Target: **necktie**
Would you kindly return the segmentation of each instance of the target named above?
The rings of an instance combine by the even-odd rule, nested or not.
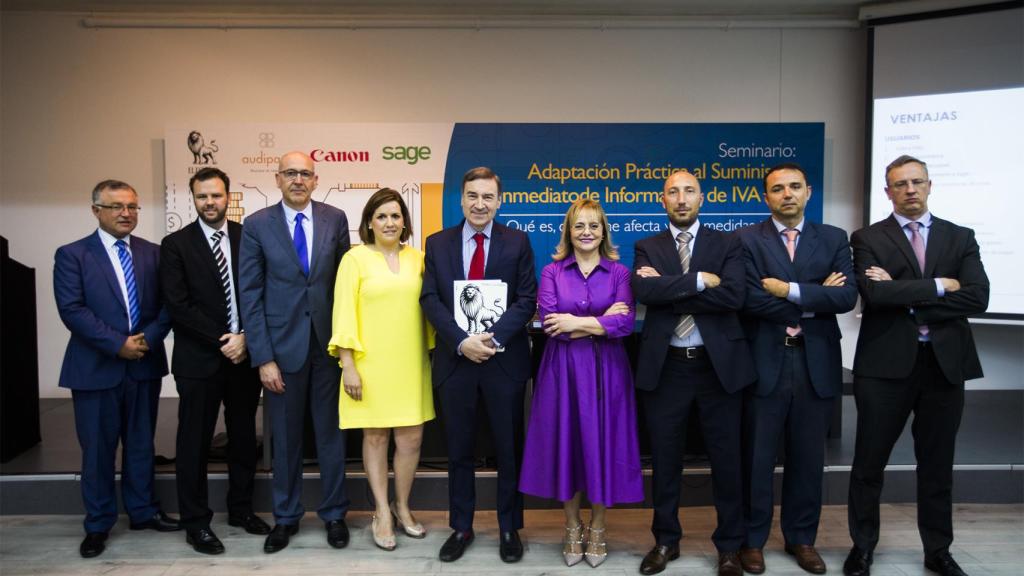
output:
[[[689,271],[690,261],[691,255],[689,245],[692,235],[688,232],[680,232],[676,238],[678,242],[678,250],[682,269],[684,274]],[[692,315],[684,314],[680,318],[674,330],[675,335],[680,339],[684,339],[695,329],[695,322]]]
[[[302,225],[305,215],[301,213],[297,213],[295,219],[295,223],[293,235],[293,242],[304,276],[309,276],[309,263],[306,238]]]
[[[786,248],[791,261],[795,260],[796,241],[799,231],[788,227],[783,233],[786,235]],[[800,334],[802,330],[800,326],[799,325],[792,327],[787,327],[786,332],[788,336],[796,336]]]
[[[129,330],[134,330],[139,326],[140,316],[140,311],[132,257],[124,240],[118,240],[114,243],[118,250],[118,255],[125,280],[128,299],[128,307],[130,323]]]
[[[485,236],[481,233],[476,233],[473,237],[476,243],[476,247],[472,257],[467,280],[480,280],[484,278],[484,242]]]
[[[918,263],[920,271],[924,274],[925,266],[925,250],[924,239],[920,232],[920,222],[913,221],[906,225],[911,232],[911,245]],[[926,336],[929,332],[928,325],[920,325],[918,328],[920,336]]]
[[[227,325],[229,332],[232,327],[232,294],[228,264],[221,247],[221,243],[225,234],[223,230],[218,230],[212,236],[212,249],[213,253],[224,292],[227,312]]]

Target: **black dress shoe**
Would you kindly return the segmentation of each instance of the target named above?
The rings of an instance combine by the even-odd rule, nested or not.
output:
[[[656,545],[643,559],[640,568],[640,574],[649,575],[660,573],[665,569],[668,562],[679,558],[679,550],[678,545],[671,546],[663,545]]]
[[[161,532],[167,532],[181,530],[183,526],[180,526],[179,521],[167,515],[162,511],[157,511],[152,517],[142,522],[136,523],[130,523],[130,530],[139,530],[150,529]]]
[[[87,533],[80,546],[80,553],[83,558],[92,558],[100,555],[105,549],[105,542],[108,536],[107,532],[94,532]]]
[[[473,531],[464,532],[454,531],[440,548],[439,559],[444,562],[452,562],[458,560],[463,554],[468,546],[472,543],[474,536]]]
[[[298,524],[292,524],[290,525],[276,524],[266,539],[264,545],[264,552],[269,554],[278,552],[288,546],[290,536],[298,533]]]
[[[215,555],[223,553],[225,549],[222,543],[212,531],[208,528],[202,528],[198,529],[190,529],[186,531],[186,541],[197,552],[205,554]]]
[[[870,576],[870,566],[873,560],[873,556],[871,552],[864,551],[855,546],[850,551],[843,565],[843,572],[845,576]]]
[[[925,557],[924,564],[926,568],[943,576],[967,576],[960,566],[955,561],[947,550],[945,550]]]
[[[500,536],[499,547],[499,553],[501,560],[507,563],[514,563],[520,561],[523,555],[523,546],[517,531],[514,530],[506,532],[502,532]]]
[[[238,516],[229,516],[228,525],[236,527],[242,527],[247,533],[257,535],[265,535],[271,532],[270,526],[256,514],[249,512],[244,515]]]
[[[339,519],[326,522],[325,527],[327,535],[327,541],[330,546],[339,549],[345,548],[349,544],[350,534],[346,523],[344,519]]]

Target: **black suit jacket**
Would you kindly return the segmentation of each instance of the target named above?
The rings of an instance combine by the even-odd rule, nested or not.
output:
[[[842,354],[840,344],[841,334],[835,314],[848,312],[856,306],[857,292],[847,233],[837,227],[805,221],[793,262],[772,220],[768,219],[761,223],[741,229],[738,233],[744,246],[747,278],[747,291],[743,320],[750,340],[758,375],[757,394],[766,396],[774,390],[781,371],[785,348],[786,327],[799,324],[804,338],[808,371],[813,386],[819,397],[826,398],[840,394],[842,389]],[[772,295],[763,288],[761,280],[769,277],[800,284],[801,305]],[[825,287],[820,283],[833,272],[843,273],[847,279],[843,287]],[[805,312],[812,312],[814,317],[802,317]]]
[[[201,378],[210,376],[218,370],[225,357],[220,351],[220,337],[228,331],[229,312],[218,270],[209,242],[200,224],[196,221],[164,238],[161,244],[160,278],[165,305],[171,318],[175,339],[172,358],[172,372],[176,377]],[[231,253],[231,271],[236,302],[239,302],[238,278],[239,249],[243,226],[228,220],[228,235]]]
[[[928,325],[935,356],[945,377],[952,382],[960,383],[983,375],[967,316],[986,311],[989,295],[989,282],[980,258],[980,252],[973,230],[933,217],[926,248],[925,270],[922,275],[910,243],[895,217],[891,217],[855,232],[851,238],[858,289],[862,298],[863,314],[854,363],[854,373],[861,377],[900,379],[909,376],[915,364],[918,350],[918,325]],[[934,279],[941,277],[958,279],[962,289],[938,297]],[[893,281],[871,281],[865,275],[866,268],[877,266],[887,270]]]
[[[494,222],[484,278],[502,280],[508,285],[508,308],[490,330],[505,349],[486,362],[497,362],[510,379],[523,382],[530,377],[531,365],[526,327],[536,312],[537,288],[533,252],[526,234]],[[472,362],[457,354],[457,345],[469,335],[454,321],[454,280],[465,280],[462,244],[463,221],[458,225],[438,232],[427,238],[425,245],[425,266],[420,303],[427,318],[436,330],[436,346],[433,353],[432,378],[435,387],[442,385],[461,363]]]
[[[688,273],[683,274],[676,243],[669,230],[635,243],[634,271],[642,266],[652,266],[662,275],[656,278],[642,278],[634,272],[631,284],[636,300],[647,306],[639,348],[635,384],[638,389],[653,390],[657,387],[674,329],[683,313],[693,315],[715,371],[725,390],[731,393],[746,386],[755,380],[753,364],[738,313],[743,306],[745,293],[745,272],[742,247],[737,236],[701,226],[698,231]],[[711,272],[722,278],[719,286],[697,292],[697,272]]]

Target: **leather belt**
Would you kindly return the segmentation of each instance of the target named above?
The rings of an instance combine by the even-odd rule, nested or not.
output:
[[[784,343],[785,347],[804,347],[804,338],[801,334],[796,336],[785,336]]]
[[[707,352],[705,346],[691,347],[681,347],[669,346],[669,355],[679,359],[692,360],[707,358]]]

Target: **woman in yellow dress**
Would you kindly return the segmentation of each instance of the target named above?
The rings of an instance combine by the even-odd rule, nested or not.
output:
[[[408,500],[419,459],[424,422],[435,418],[427,351],[433,344],[433,332],[423,317],[419,304],[423,266],[423,252],[406,243],[412,234],[409,212],[398,191],[385,188],[373,193],[363,210],[358,233],[364,244],[352,248],[342,259],[336,281],[333,316],[333,330],[328,352],[341,360],[343,393],[339,395],[339,420],[341,429],[363,428],[363,463],[375,502],[375,512],[371,526],[374,543],[385,551],[396,548],[395,525],[410,537],[423,538],[427,532],[411,513]],[[393,430],[395,441],[394,457],[395,502],[388,502],[388,458],[389,436]]]

